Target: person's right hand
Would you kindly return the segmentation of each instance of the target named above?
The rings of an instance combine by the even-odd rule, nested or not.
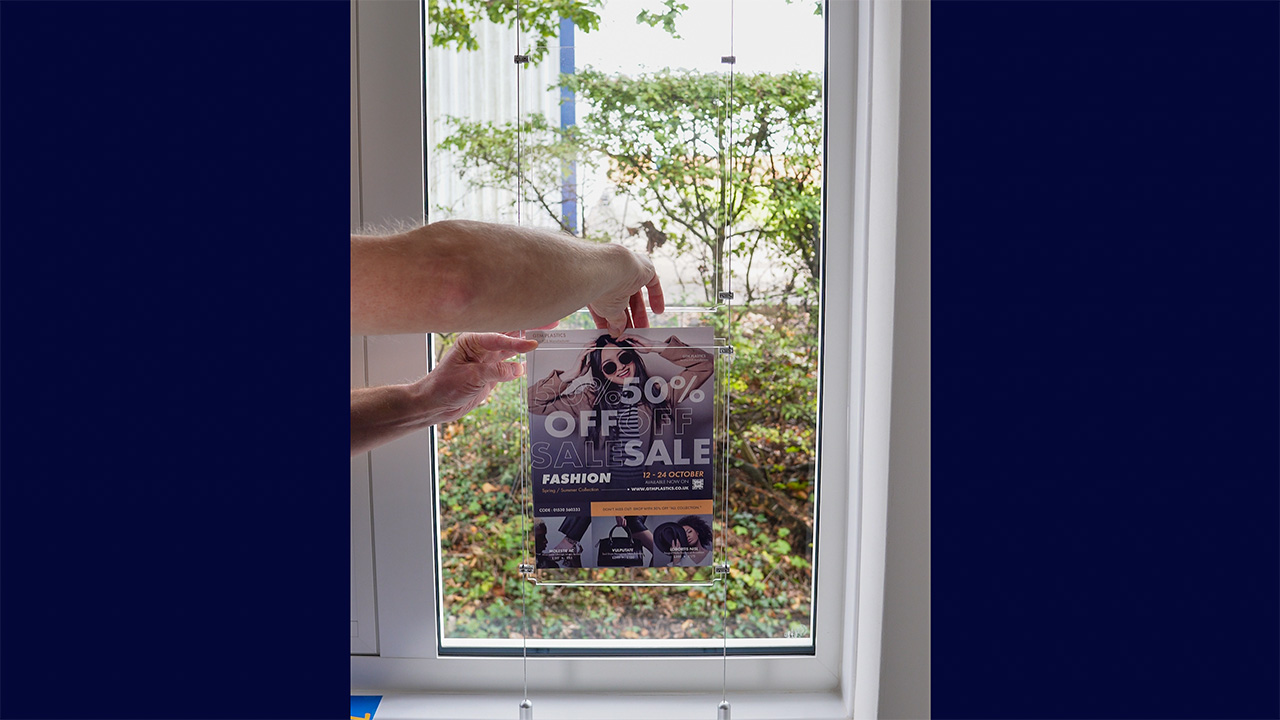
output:
[[[632,349],[643,354],[651,353],[660,351],[654,345],[653,341],[638,334],[633,334],[625,333],[618,339],[628,341]]]
[[[665,302],[662,288],[652,262],[646,257],[619,246],[614,246],[630,255],[625,259],[633,264],[632,272],[623,283],[587,306],[598,328],[607,329],[616,337],[629,327],[648,328],[649,323],[642,291],[647,289],[649,308],[655,313],[665,312]]]

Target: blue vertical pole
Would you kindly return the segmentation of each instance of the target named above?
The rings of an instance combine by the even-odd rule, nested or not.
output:
[[[576,161],[570,160],[562,168],[562,214],[564,225],[574,234],[578,234],[578,207]],[[569,18],[561,17],[559,30],[560,52],[560,74],[570,75],[575,73],[574,36],[574,22]],[[570,89],[561,85],[560,125],[562,130],[576,125],[575,96]]]

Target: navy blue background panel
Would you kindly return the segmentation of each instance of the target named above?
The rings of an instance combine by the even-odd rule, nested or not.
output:
[[[939,3],[933,3],[933,443],[932,708],[938,718],[1273,718],[1278,716],[1277,429],[1278,246],[1277,47],[1280,7],[1273,3]]]
[[[0,546],[3,581],[0,715],[7,718],[210,717],[334,717],[347,703],[348,523],[346,388],[348,357],[347,263],[349,8],[345,3],[108,3],[0,3],[2,154],[3,453]]]

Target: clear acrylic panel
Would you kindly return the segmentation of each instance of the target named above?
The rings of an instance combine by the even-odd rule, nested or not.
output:
[[[716,578],[713,566],[725,563],[725,496],[729,372],[732,356],[727,345],[716,344],[711,326],[696,328],[630,330],[617,339],[600,330],[555,330],[528,334],[544,343],[526,359],[529,418],[522,501],[531,535],[526,538],[526,561],[530,579],[539,584],[588,585],[710,585]],[[561,348],[550,343],[572,343]]]

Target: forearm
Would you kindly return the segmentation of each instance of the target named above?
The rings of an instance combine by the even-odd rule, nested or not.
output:
[[[351,389],[351,452],[353,456],[420,429],[428,427],[436,422],[435,414],[424,400],[419,385],[413,384]]]
[[[387,238],[351,237],[351,330],[353,334],[383,334],[472,330],[509,331],[539,327],[561,319],[603,295],[645,281],[646,267],[628,250],[619,245],[587,243],[553,231],[450,219]]]

